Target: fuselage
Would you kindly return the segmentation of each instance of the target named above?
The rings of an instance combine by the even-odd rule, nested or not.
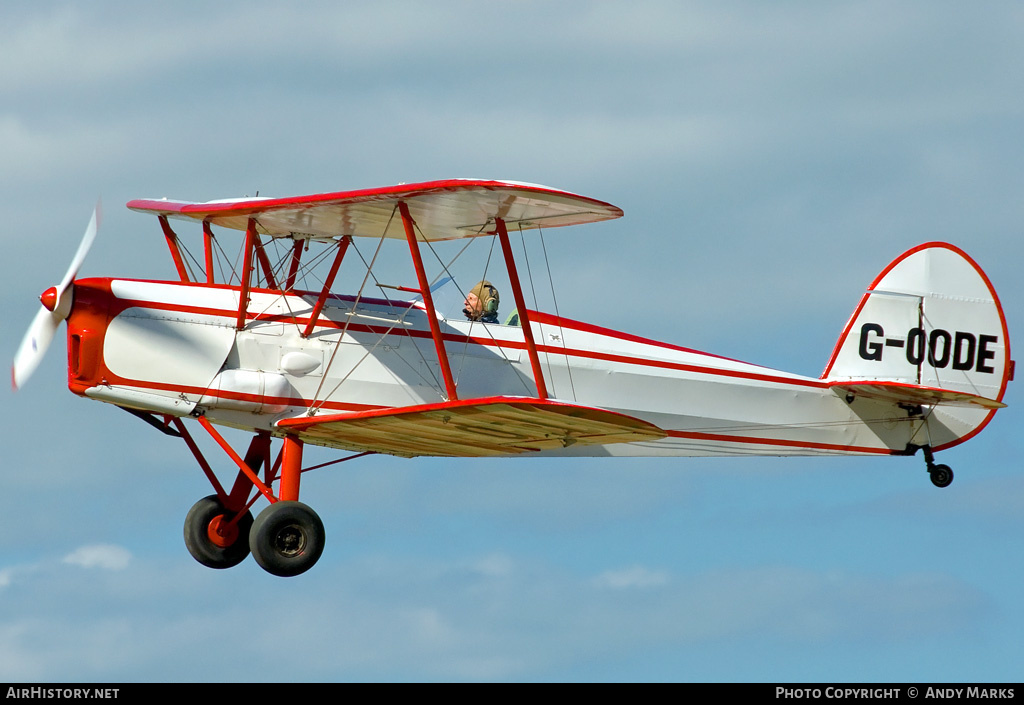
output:
[[[75,282],[75,301],[68,322],[68,386],[77,394],[126,407],[172,416],[203,414],[211,421],[244,429],[276,432],[275,421],[296,416],[359,411],[433,403],[446,400],[437,355],[423,302],[332,295],[309,336],[302,335],[319,293],[250,290],[244,326],[238,330],[239,286],[97,278]],[[655,441],[566,448],[544,454],[645,456],[865,454],[901,454],[910,446],[947,447],[976,432],[991,412],[969,409],[917,411],[886,402],[841,394],[825,380],[781,372],[538,312],[529,313],[549,397],[632,415],[664,429],[668,437]],[[447,319],[437,316],[460,399],[500,396],[534,397],[537,393],[522,327]]]

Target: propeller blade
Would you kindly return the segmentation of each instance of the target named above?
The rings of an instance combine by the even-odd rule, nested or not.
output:
[[[52,311],[42,305],[29,327],[16,353],[12,367],[12,388],[16,390],[22,387],[41,362],[60,324],[70,313],[73,282],[95,239],[100,219],[101,209],[98,202],[76,253],[59,286],[55,287],[55,304]]]
[[[57,288],[59,298],[67,287],[73,280],[85,259],[95,239],[97,232],[101,216],[101,204],[98,202],[93,212],[89,223],[74,257],[60,284]]]
[[[22,387],[40,363],[64,317],[40,307],[16,353],[12,367],[12,388],[16,390]]]

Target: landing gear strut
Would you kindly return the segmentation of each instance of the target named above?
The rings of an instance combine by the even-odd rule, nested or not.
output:
[[[184,528],[185,543],[191,555],[201,564],[216,569],[229,568],[241,563],[251,552],[259,565],[274,576],[289,577],[304,573],[315,565],[324,550],[325,534],[323,522],[310,507],[298,501],[303,443],[296,436],[285,436],[278,459],[272,462],[270,433],[265,431],[257,431],[244,458],[238,455],[206,418],[201,416],[198,420],[229,456],[239,469],[231,490],[226,492],[180,419],[172,420],[217,492],[197,502],[188,513]],[[254,520],[249,508],[257,497],[250,498],[253,488],[271,502]],[[361,457],[365,453],[324,464]],[[272,489],[275,482],[280,484],[276,496]]]
[[[929,446],[924,446],[923,449],[928,472],[932,483],[937,487],[944,488],[950,485],[953,480],[953,470],[947,465],[934,463],[934,456]]]

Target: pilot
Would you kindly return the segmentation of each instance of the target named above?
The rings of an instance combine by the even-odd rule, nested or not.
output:
[[[497,318],[499,303],[499,292],[490,282],[483,280],[470,290],[465,299],[463,312],[469,321],[478,321],[486,323],[497,323]]]

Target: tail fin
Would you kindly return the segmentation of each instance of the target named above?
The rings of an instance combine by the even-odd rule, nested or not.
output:
[[[910,250],[893,261],[871,284],[839,339],[822,378],[855,394],[914,404],[943,404],[994,409],[1004,406],[1001,401],[1013,367],[1005,318],[998,298],[987,276],[966,253],[946,243],[927,243]]]

